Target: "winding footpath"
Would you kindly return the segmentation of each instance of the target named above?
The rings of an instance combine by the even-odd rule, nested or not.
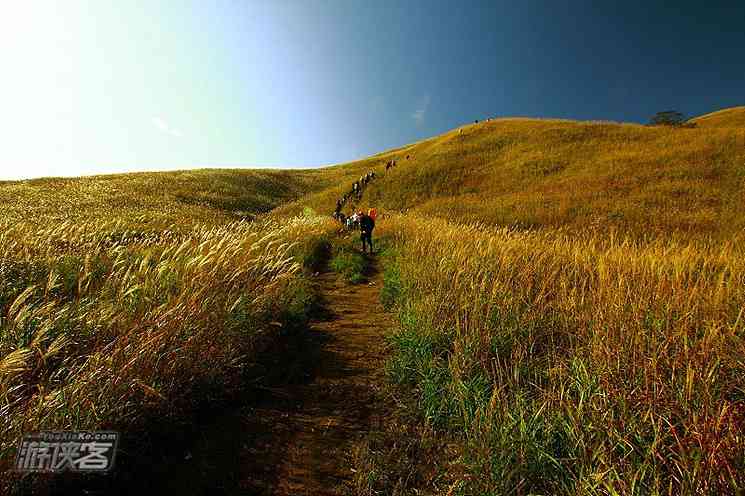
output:
[[[260,397],[248,399],[245,406],[224,413],[203,426],[202,439],[187,456],[193,461],[190,467],[179,467],[179,475],[168,483],[168,491],[177,494],[227,494],[289,496],[351,494],[353,472],[352,453],[356,445],[372,430],[380,429],[387,409],[380,402],[380,388],[384,380],[384,335],[391,325],[391,319],[380,304],[379,292],[382,284],[375,257],[369,257],[366,282],[354,285],[343,282],[336,274],[327,271],[314,278],[322,298],[322,310],[307,330],[287,339],[284,348],[273,352],[275,362],[267,368],[281,371],[280,377],[273,379],[270,386],[262,387]]]
[[[379,289],[382,284],[374,259],[370,259],[368,282],[352,286],[340,280],[334,273],[325,272],[318,277],[326,312],[325,318],[313,322],[308,330],[309,346],[303,351],[308,374],[305,380],[273,391],[273,400],[250,411],[251,422],[259,424],[253,431],[269,433],[271,438],[244,453],[251,461],[243,466],[251,468],[243,474],[242,489],[253,489],[256,494],[289,495],[329,495],[344,494],[352,477],[351,452],[358,441],[383,420],[378,414],[378,389],[383,380],[384,334],[392,323],[380,304]],[[272,456],[274,451],[283,452],[281,457]]]

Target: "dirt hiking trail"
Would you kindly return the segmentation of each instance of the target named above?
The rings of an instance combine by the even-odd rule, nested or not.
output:
[[[379,293],[383,283],[375,256],[367,256],[365,282],[355,285],[345,282],[336,274],[327,270],[316,276],[314,282],[321,297],[321,308],[307,328],[279,340],[278,348],[264,354],[269,361],[263,365],[273,375],[257,389],[244,395],[243,405],[234,405],[200,420],[196,440],[175,463],[168,462],[156,468],[151,481],[143,485],[150,493],[187,495],[262,495],[285,496],[350,494],[352,473],[351,455],[355,445],[371,431],[380,429],[387,411],[381,400],[380,388],[384,380],[384,335],[391,325],[391,319],[381,306]]]
[[[384,335],[392,323],[380,304],[379,292],[382,282],[375,259],[371,256],[368,261],[367,281],[355,286],[342,281],[337,275],[327,271],[316,278],[322,293],[325,315],[309,325],[305,349],[297,350],[306,356],[299,361],[305,365],[306,377],[289,384],[274,390],[270,400],[254,408],[246,417],[250,431],[267,433],[267,438],[245,451],[245,471],[241,472],[242,489],[253,489],[256,494],[289,495],[326,495],[347,494],[352,474],[351,453],[356,443],[383,420],[379,412],[379,388],[383,381]]]

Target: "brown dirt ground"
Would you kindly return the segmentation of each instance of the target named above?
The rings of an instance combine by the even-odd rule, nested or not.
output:
[[[317,279],[324,297],[325,317],[312,322],[308,330],[308,342],[304,351],[307,375],[305,379],[273,389],[267,401],[244,412],[245,432],[262,433],[241,452],[240,488],[256,494],[289,495],[330,495],[345,494],[350,486],[352,477],[352,449],[375,425],[379,425],[385,413],[378,402],[384,367],[384,334],[391,325],[390,319],[380,304],[379,289],[382,283],[375,262],[371,259],[368,282],[351,286],[330,273],[321,274]]]
[[[322,298],[321,310],[308,329],[282,339],[279,348],[266,352],[272,359],[263,365],[267,371],[280,371],[236,405],[226,408],[218,415],[200,419],[195,441],[183,449],[183,456],[154,467],[149,482],[137,481],[133,484],[148,492],[163,494],[225,494],[289,496],[350,494],[354,472],[352,450],[372,431],[380,428],[390,407],[381,403],[384,374],[385,333],[393,323],[381,305],[379,295],[382,280],[374,256],[368,258],[367,281],[356,285],[347,284],[332,272],[323,272],[314,279]]]

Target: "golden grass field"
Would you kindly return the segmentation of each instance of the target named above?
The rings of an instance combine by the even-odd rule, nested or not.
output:
[[[387,274],[386,286],[395,292],[401,325],[392,340],[395,351],[389,372],[394,381],[412,387],[426,423],[463,434],[463,456],[471,475],[460,480],[462,494],[729,494],[745,485],[745,261],[742,236],[719,244],[658,240],[643,243],[623,236],[609,237],[549,230],[529,232],[476,224],[468,226],[416,216],[393,217],[383,229],[395,240],[396,252]]]
[[[304,263],[312,260],[315,243],[334,227],[330,219],[318,216],[299,217],[279,223],[260,219],[246,220],[325,184],[324,171],[194,171],[186,172],[118,175],[75,179],[48,179],[0,183],[0,195],[4,208],[0,232],[0,472],[9,467],[20,433],[42,430],[83,429],[144,429],[152,418],[186,415],[200,404],[226,395],[237,388],[244,368],[251,363],[282,326],[303,325],[314,297],[304,277]]]
[[[691,119],[691,122],[695,123],[698,127],[745,127],[745,106],[728,108]]]
[[[4,220],[34,222],[44,225],[60,222],[105,221],[116,221],[136,229],[162,229],[167,226],[175,226],[180,229],[199,224],[213,224],[245,219],[267,211],[287,201],[296,199],[309,192],[325,188],[335,181],[335,175],[323,170],[232,170],[204,169],[185,171],[119,174],[73,178],[47,178],[24,181],[12,181],[0,182],[0,201]]]
[[[616,229],[646,237],[728,236],[745,228],[743,181],[745,177],[745,127],[707,127],[684,129],[612,123],[527,119],[496,119],[467,125],[423,142],[348,165],[362,170],[372,168],[382,171],[387,160],[397,157],[399,165],[383,176],[366,193],[361,206],[373,205],[390,212],[414,212],[461,222],[482,222],[504,226],[593,228],[601,230]],[[299,211],[300,205],[308,205],[319,211],[331,211],[336,198],[342,190],[340,186],[321,191],[298,203],[280,208],[280,212]],[[724,115],[745,116],[745,107]]]
[[[376,206],[381,213],[375,235],[388,239],[384,295],[398,315],[399,325],[393,332],[389,378],[407,388],[426,425],[458,436],[461,446],[451,494],[735,494],[745,489],[745,271],[744,263],[745,107],[697,117],[695,128],[648,127],[632,124],[513,118],[469,124],[439,136],[349,164],[304,171],[194,171],[0,183],[0,433],[0,459],[8,460],[20,432],[56,428],[128,428],[168,409],[187,412],[197,391],[221,392],[236,387],[242,366],[260,351],[260,337],[289,322],[302,322],[311,298],[302,270],[313,257],[317,242],[336,230],[329,217],[337,198],[362,174],[373,168],[379,177],[367,187],[359,207]],[[394,157],[398,166],[384,173],[384,163]]]
[[[743,242],[745,238],[745,106],[696,118],[696,128],[650,127],[626,124],[526,119],[500,119],[469,125],[363,163],[378,170],[392,157],[400,164],[369,187],[361,203],[395,215],[379,223],[378,236],[391,236],[392,246],[383,294],[395,302],[401,327],[394,333],[389,376],[409,389],[427,425],[461,435],[464,472],[453,475],[452,494],[732,494],[745,489],[745,274]],[[305,198],[303,204],[330,211],[332,198],[326,190]],[[369,483],[369,494],[391,489]]]

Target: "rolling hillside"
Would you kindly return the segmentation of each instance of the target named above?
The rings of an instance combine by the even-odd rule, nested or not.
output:
[[[497,119],[462,126],[441,135],[354,162],[313,170],[207,170],[109,175],[69,179],[49,178],[26,181],[0,182],[0,201],[5,219],[52,220],[115,219],[135,225],[163,226],[188,220],[187,224],[241,219],[274,209],[271,216],[280,217],[301,212],[307,206],[321,213],[331,212],[337,198],[350,189],[352,182],[371,169],[378,170],[379,177],[366,191],[360,207],[374,205],[387,212],[414,212],[459,221],[526,227],[570,226],[574,228],[613,229],[646,234],[725,235],[743,229],[745,220],[740,214],[745,176],[745,106],[717,111],[694,119],[697,129],[677,129],[617,123],[515,118]],[[396,158],[397,166],[383,175],[385,162]]]
[[[303,487],[324,487],[323,473],[341,474],[363,494],[404,494],[408,484],[457,488],[456,494],[508,494],[518,487],[535,494],[736,494],[745,486],[742,309],[745,305],[742,207],[745,176],[745,127],[666,128],[614,123],[527,119],[498,119],[471,125],[360,161],[314,170],[207,170],[0,182],[0,407],[1,411],[0,461],[12,460],[16,437],[29,430],[114,427],[129,435],[141,431],[167,437],[157,419],[166,415],[189,424],[205,399],[254,398],[243,382],[254,363],[262,363],[248,382],[263,381],[267,371],[293,371],[309,380],[308,387],[286,387],[249,429],[242,422],[229,433],[245,453],[234,460],[260,460],[238,483],[273,484],[270,474],[300,474]],[[376,255],[357,254],[355,235],[341,231],[329,217],[337,198],[370,168],[379,172],[357,206],[377,206],[384,215],[375,230]],[[290,360],[282,350],[290,336],[316,338],[314,363]],[[205,476],[176,451],[172,462],[206,488],[227,474]],[[365,380],[313,366],[343,359],[365,368]],[[369,407],[378,418],[406,413],[406,421],[387,422],[383,432],[367,421]],[[260,445],[294,456],[255,457],[256,436],[275,436]],[[403,413],[374,396],[390,387],[402,401]],[[364,398],[359,415],[345,417],[351,396]],[[223,435],[206,440],[224,453]],[[367,308],[378,299],[392,312]],[[311,454],[329,453],[322,467]],[[427,480],[427,472],[444,474],[444,480]],[[256,222],[230,222],[268,213]],[[324,334],[333,331],[337,337],[329,348]],[[370,361],[386,353],[385,368]],[[393,158],[399,163],[387,172],[384,164]],[[248,417],[239,409],[227,413],[236,418]]]
[[[386,161],[395,157],[399,165],[383,175],[367,190],[361,206],[375,205],[387,211],[411,211],[461,221],[528,227],[553,226],[590,227],[648,233],[727,234],[745,227],[745,221],[740,213],[743,200],[742,185],[745,175],[745,127],[712,127],[680,129],[602,122],[530,119],[497,119],[465,126],[401,149],[342,166],[350,174],[374,168],[382,173]],[[278,209],[277,214],[296,212],[306,205],[323,212],[332,211],[335,199],[352,184],[348,179],[338,185],[311,195],[298,202]]]
[[[167,226],[186,227],[201,223],[222,222],[247,218],[268,211],[284,202],[297,199],[308,192],[321,189],[333,183],[335,172],[327,170],[233,170],[206,169],[185,171],[119,174],[72,178],[53,178],[0,182],[0,203],[3,207],[1,220],[15,221],[21,220],[44,224],[65,221],[77,222],[87,220],[96,222],[115,220],[137,227],[161,228]]]
[[[745,106],[739,106],[737,107],[727,108],[707,114],[691,119],[691,122],[696,123],[698,127],[704,127],[708,128],[715,127],[745,127]]]

